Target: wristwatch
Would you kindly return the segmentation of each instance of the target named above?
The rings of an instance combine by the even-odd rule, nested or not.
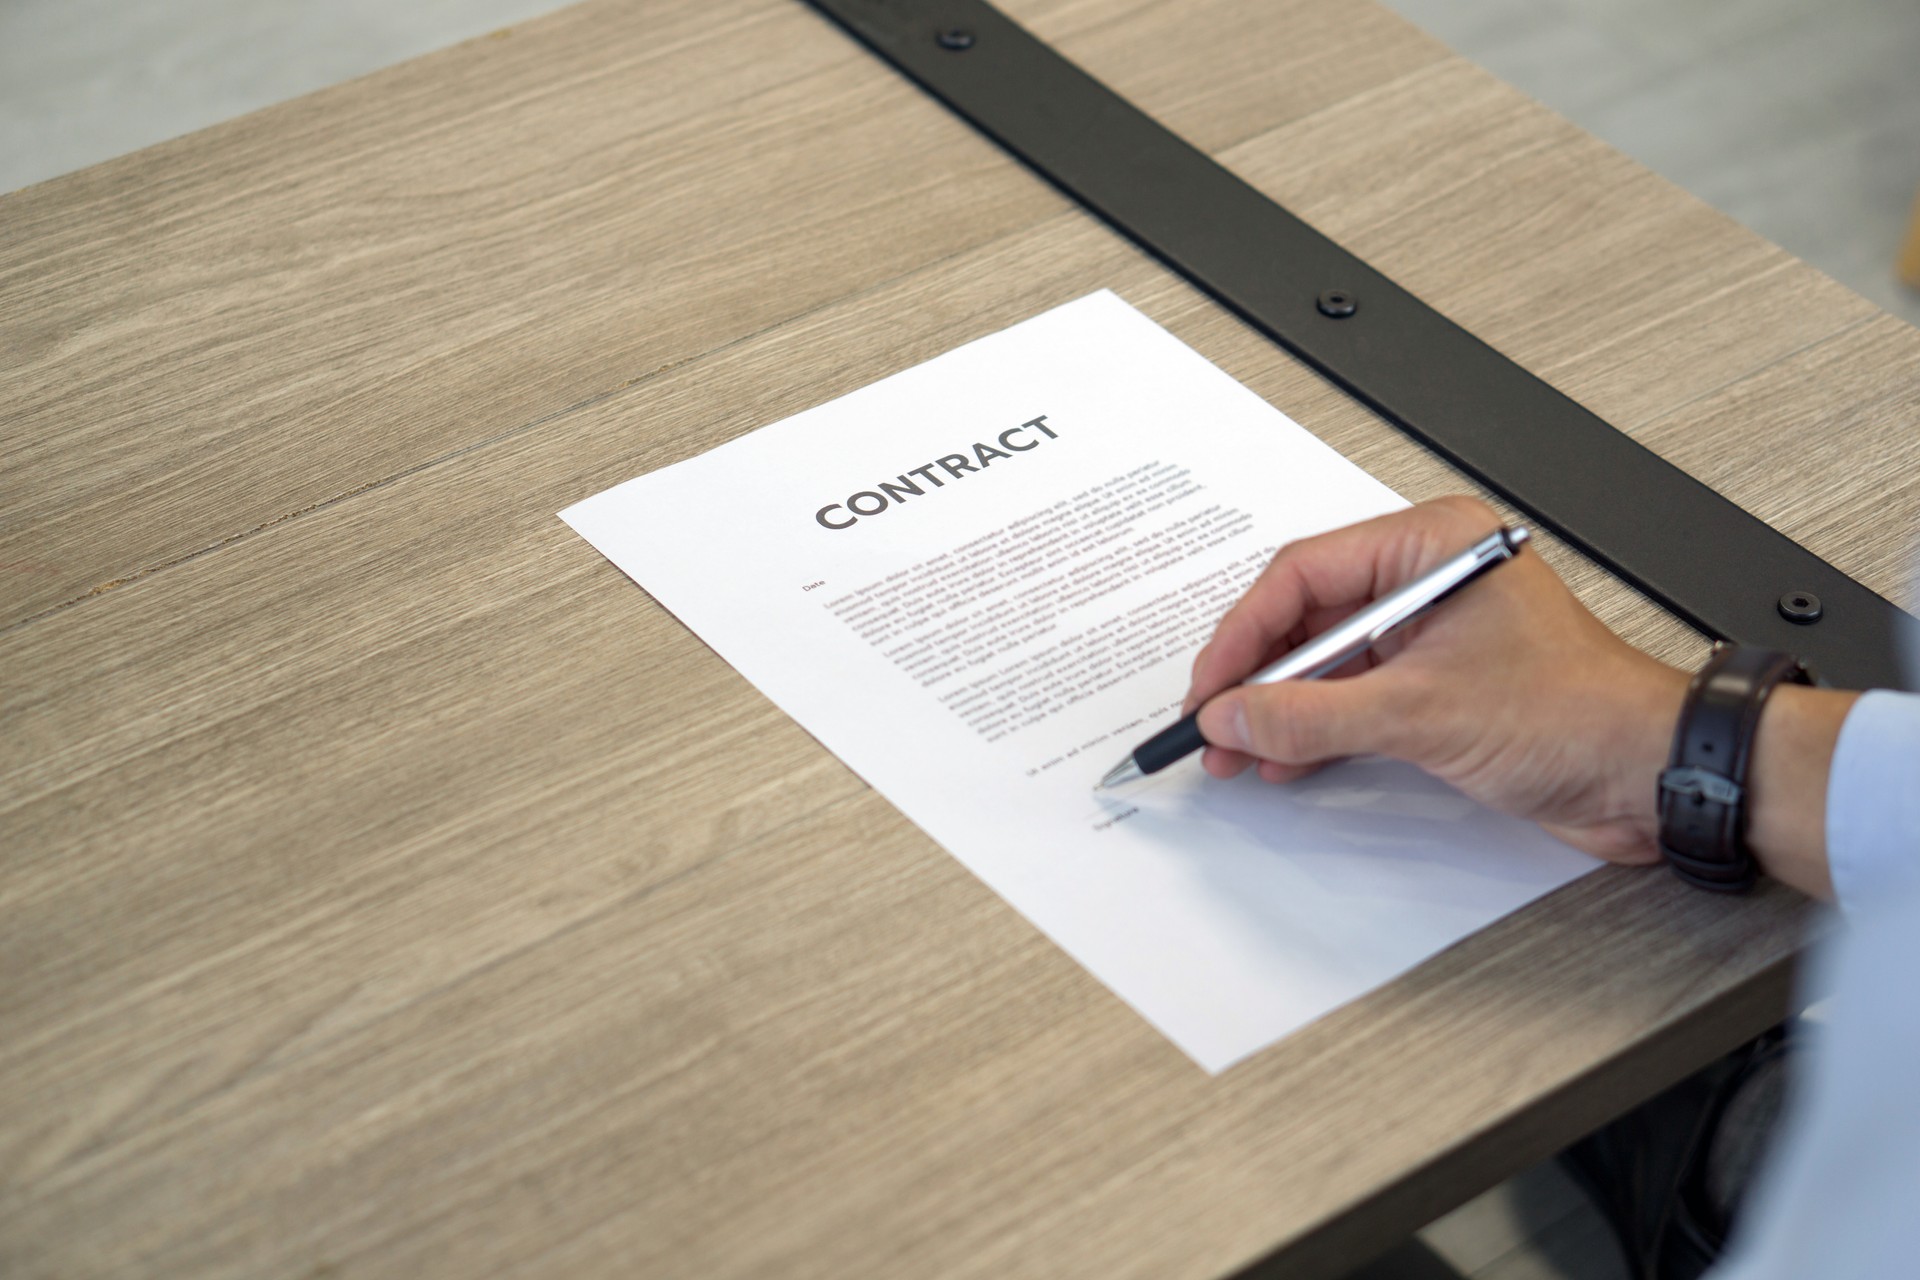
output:
[[[1749,890],[1757,877],[1757,864],[1746,843],[1748,774],[1754,737],[1767,699],[1780,683],[1812,684],[1812,673],[1790,653],[1721,644],[1690,683],[1675,732],[1668,765],[1658,779],[1659,844],[1670,868],[1682,879],[1699,888],[1732,894]]]

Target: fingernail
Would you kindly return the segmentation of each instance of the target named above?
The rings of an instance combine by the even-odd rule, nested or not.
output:
[[[1235,750],[1246,750],[1250,741],[1247,724],[1245,700],[1236,698],[1229,704],[1227,714],[1221,718],[1216,738],[1212,741],[1212,745]]]

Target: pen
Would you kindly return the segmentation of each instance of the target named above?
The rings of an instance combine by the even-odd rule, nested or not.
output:
[[[1337,668],[1417,618],[1495,566],[1515,556],[1531,535],[1525,527],[1515,526],[1499,529],[1422,577],[1379,600],[1247,678],[1242,684],[1267,684],[1289,679],[1313,679]],[[1199,732],[1197,707],[1194,712],[1139,745],[1129,756],[1103,776],[1094,790],[1110,789],[1157,772],[1207,745]]]

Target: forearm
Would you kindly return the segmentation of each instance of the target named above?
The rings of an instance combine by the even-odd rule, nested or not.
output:
[[[1829,775],[1841,728],[1859,693],[1782,684],[1768,697],[1754,741],[1747,788],[1747,842],[1765,873],[1815,897],[1830,901],[1834,895],[1826,848],[1826,810]]]

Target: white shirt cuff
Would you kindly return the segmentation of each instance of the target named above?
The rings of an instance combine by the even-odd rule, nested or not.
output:
[[[1837,901],[1845,910],[1859,910],[1890,894],[1920,891],[1920,696],[1876,689],[1863,695],[1851,709],[1837,740],[1827,791],[1826,829],[1829,866]]]

